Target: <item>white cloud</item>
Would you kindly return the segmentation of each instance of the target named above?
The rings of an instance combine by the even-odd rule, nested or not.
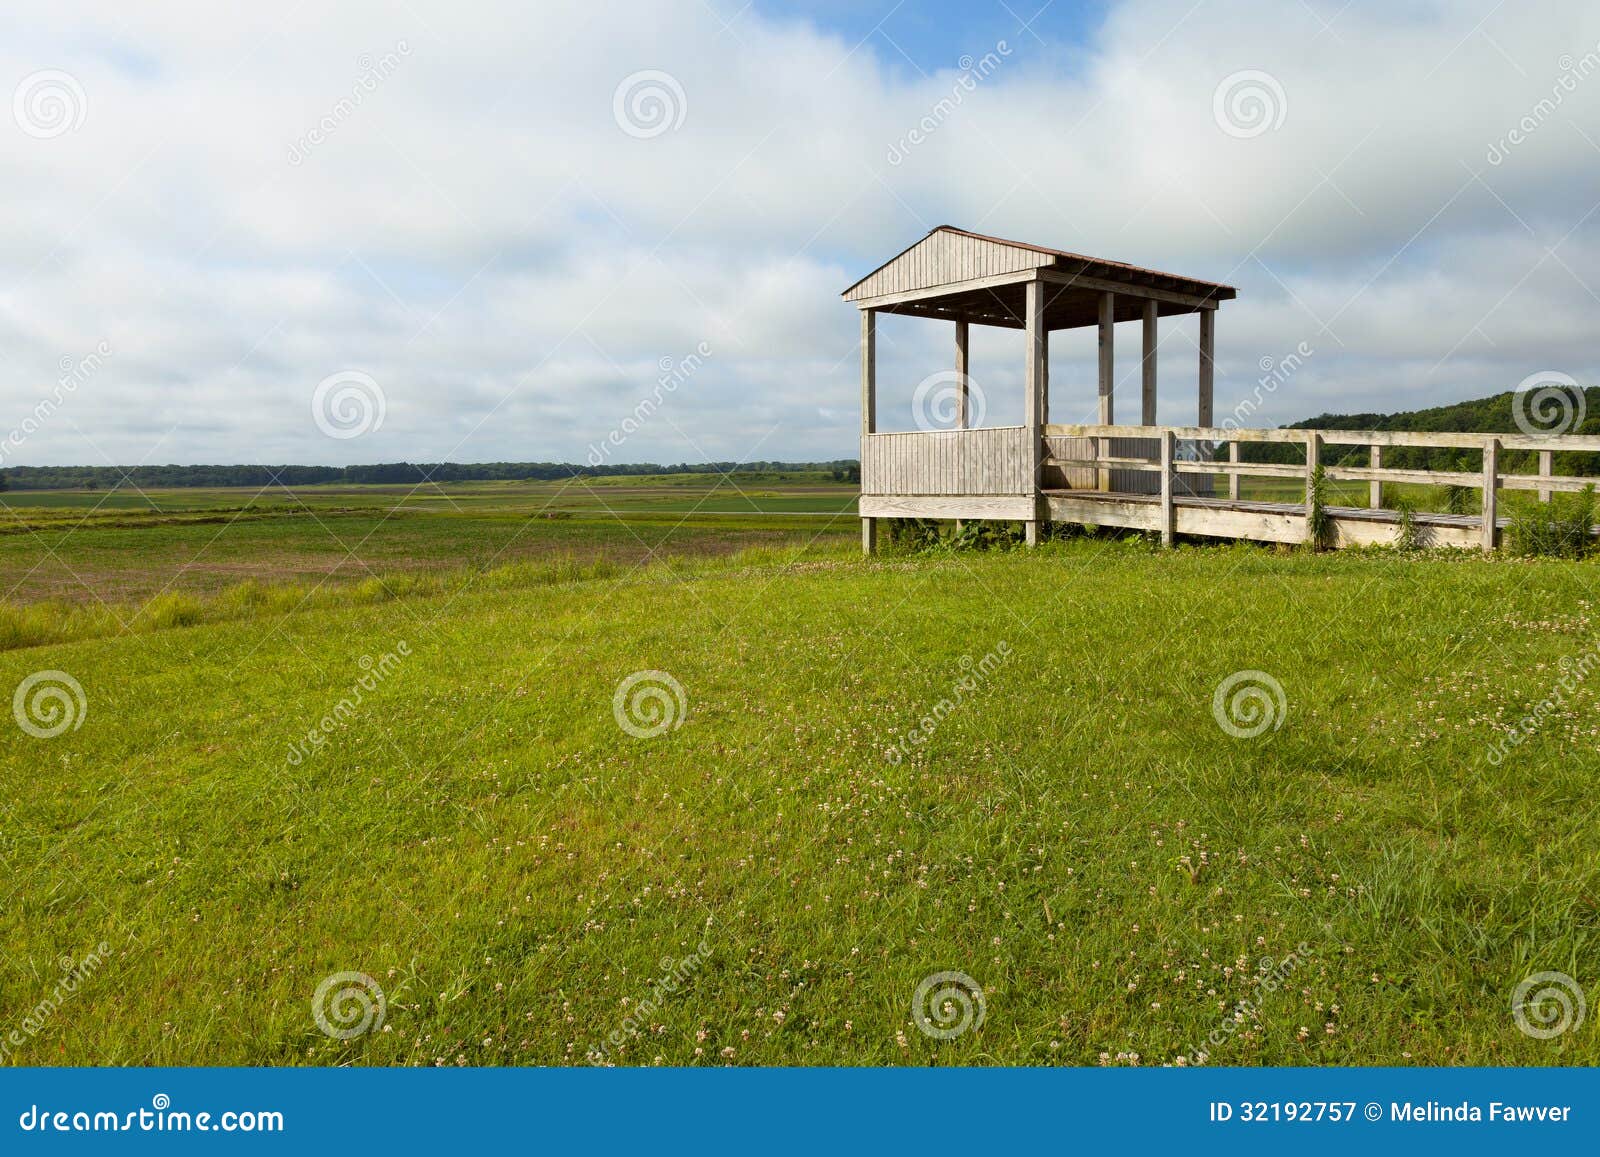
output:
[[[1600,381],[1594,330],[1600,156],[1600,13],[1589,4],[1276,5],[1137,0],[1115,6],[1086,48],[1045,48],[1019,28],[998,65],[894,165],[888,149],[956,90],[955,70],[918,78],[880,36],[859,44],[803,24],[686,4],[350,5],[222,13],[181,4],[61,4],[31,14],[26,34],[0,42],[0,89],[47,68],[71,73],[88,105],[80,127],[47,140],[0,120],[0,428],[16,425],[72,359],[107,341],[113,354],[10,462],[259,461],[574,459],[654,388],[659,363],[710,346],[705,363],[628,442],[618,458],[830,457],[855,453],[857,320],[837,292],[935,224],[946,222],[1235,283],[1241,295],[1219,318],[1218,413],[1254,387],[1258,361],[1309,343],[1317,352],[1256,417],[1281,422],[1321,411],[1425,405],[1490,393],[1542,368]],[[347,367],[373,374],[389,398],[382,430],[347,442],[323,437],[308,409],[317,381]],[[646,68],[670,73],[685,94],[682,127],[640,140],[612,120],[616,84]],[[1283,90],[1283,124],[1246,140],[1223,133],[1213,118],[1217,84],[1245,69],[1269,73]],[[881,378],[888,408],[948,356],[943,326],[906,322],[884,344]],[[1162,351],[1163,414],[1192,416],[1189,331],[1174,323]],[[977,349],[1000,422],[1021,385],[1011,334],[989,334]],[[1062,335],[1053,372],[1060,412],[1086,398],[1088,347]],[[1492,164],[1489,151],[1528,116],[1536,126]],[[994,44],[958,44],[948,54],[982,57]]]

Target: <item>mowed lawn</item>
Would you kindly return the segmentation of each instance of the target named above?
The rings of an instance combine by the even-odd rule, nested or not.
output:
[[[37,739],[8,723],[0,754],[0,1001],[12,1064],[525,1064],[1162,1064],[1205,1051],[1207,1064],[1595,1064],[1600,1060],[1594,1017],[1548,1040],[1520,1032],[1511,1004],[1520,981],[1548,970],[1600,992],[1599,717],[1590,564],[1208,547],[1167,552],[1089,538],[1028,552],[859,560],[844,546],[766,552],[528,590],[466,590],[0,653],[0,690],[42,670],[71,674],[87,702],[78,728]],[[339,973],[364,973],[384,993],[382,1022],[346,1003],[333,1022],[370,1030],[341,1040],[320,1029],[312,1006],[320,984]],[[1228,733],[1213,712],[1213,691],[1235,672],[1266,692],[1271,721],[1252,739]],[[613,709],[619,683],[641,671],[673,725],[651,738],[629,734]],[[1566,675],[1571,687],[1520,746],[1492,746]],[[97,965],[42,1014],[71,960]],[[1236,732],[1267,717],[1222,714]],[[326,717],[325,742],[296,747]]]

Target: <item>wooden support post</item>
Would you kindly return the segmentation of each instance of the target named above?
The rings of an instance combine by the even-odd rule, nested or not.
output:
[[[1499,477],[1499,462],[1500,440],[1492,437],[1486,440],[1483,453],[1482,508],[1482,549],[1487,552],[1495,550],[1497,526],[1497,492]]]
[[[1161,536],[1163,545],[1171,547],[1175,539],[1174,473],[1175,436],[1171,429],[1161,431],[1160,440],[1161,489],[1160,493],[1161,509]]]
[[[1306,445],[1305,486],[1305,515],[1306,525],[1304,541],[1313,545],[1320,545],[1313,542],[1312,516],[1315,503],[1315,475],[1319,464],[1323,441],[1321,434],[1314,431],[1308,434]]]
[[[1049,390],[1050,374],[1049,331],[1042,328],[1041,379],[1041,424],[1048,424],[1050,420],[1050,394]]]
[[[1098,422],[1103,425],[1114,424],[1114,344],[1115,294],[1107,290],[1100,295],[1098,318]],[[1110,471],[1104,467],[1097,471],[1097,490],[1106,491],[1110,490]],[[1098,439],[1097,456],[1110,457],[1110,439]]]
[[[1553,473],[1553,452],[1548,450],[1539,451],[1538,458],[1538,469],[1541,477],[1551,477]],[[1537,492],[1538,501],[1549,503],[1552,498],[1552,491],[1546,487],[1540,487]]]
[[[861,456],[863,489],[867,481],[866,468],[868,460],[868,439],[875,431],[875,395],[876,391],[875,370],[875,310],[865,308],[861,313],[861,337],[860,341],[862,416],[862,439]],[[876,544],[876,527],[874,518],[862,517],[862,546],[864,554],[872,555]]]
[[[1240,500],[1240,484],[1241,476],[1237,471],[1229,473],[1229,500],[1236,502]],[[1235,439],[1229,443],[1229,463],[1236,465],[1240,462],[1240,443]]]
[[[968,396],[969,374],[969,322],[963,317],[955,322],[955,367],[957,391],[957,402],[956,425],[957,429],[967,429],[969,421]]]
[[[1157,421],[1157,301],[1145,300],[1143,307],[1142,390],[1141,425],[1154,426]]]
[[[965,317],[955,320],[955,367],[957,396],[956,429],[968,429],[969,422],[969,323]],[[964,520],[956,518],[955,527],[958,534],[963,530]]]
[[[1213,426],[1215,309],[1202,309],[1199,313],[1199,351],[1197,417],[1197,424],[1203,427]]]
[[[1033,500],[1035,517],[1024,522],[1025,543],[1030,547],[1037,544],[1039,531],[1038,514],[1043,448],[1043,419],[1046,342],[1044,323],[1044,282],[1036,278],[1026,283],[1025,298],[1025,413],[1024,422],[1027,432],[1027,452],[1029,456],[1031,488],[1029,497]]]
[[[1379,509],[1382,505],[1382,483],[1375,479],[1369,482],[1369,506],[1373,509]],[[1370,465],[1373,470],[1381,469],[1382,457],[1382,447],[1374,444],[1370,449]]]

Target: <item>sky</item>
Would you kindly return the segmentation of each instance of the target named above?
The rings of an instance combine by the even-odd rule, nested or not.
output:
[[[858,317],[840,291],[941,223],[1236,285],[1217,321],[1216,419],[1270,426],[1322,413],[1403,410],[1487,395],[1553,372],[1600,384],[1600,7],[1591,2],[1110,0],[1100,3],[724,0],[640,3],[439,3],[423,0],[238,6],[64,1],[0,16],[0,179],[0,465],[433,461],[682,462],[856,457],[859,444]],[[951,367],[948,323],[885,317],[879,329],[879,428],[914,428],[917,384]],[[989,425],[1020,420],[1023,359],[1019,333],[975,329],[971,372]],[[1052,337],[1052,420],[1094,420],[1094,331]],[[1196,324],[1162,319],[1159,418],[1195,421]],[[1137,325],[1118,326],[1119,413],[1137,404]]]

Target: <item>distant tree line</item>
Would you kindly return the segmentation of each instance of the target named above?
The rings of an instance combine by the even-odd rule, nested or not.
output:
[[[1295,429],[1494,433],[1523,434],[1516,415],[1523,414],[1530,433],[1600,434],[1600,387],[1560,388],[1536,388],[1519,398],[1511,391],[1480,399],[1421,410],[1391,413],[1324,414],[1285,427]],[[1382,464],[1388,468],[1471,472],[1481,469],[1482,451],[1454,448],[1384,447]],[[1258,462],[1301,462],[1304,458],[1297,446],[1271,443],[1242,443],[1241,459]],[[1555,455],[1554,472],[1560,475],[1600,474],[1600,453],[1564,452]],[[1358,446],[1325,446],[1324,464],[1357,466],[1367,464],[1369,448]],[[1531,472],[1536,466],[1536,451],[1503,452],[1502,467],[1511,472]]]
[[[859,463],[852,459],[820,462],[785,462],[773,461],[660,464],[642,463],[592,466],[564,463],[495,462],[491,463],[393,463],[336,467],[289,465],[147,465],[122,468],[105,466],[8,466],[9,484],[17,490],[106,489],[129,484],[144,488],[171,487],[259,487],[349,483],[417,484],[429,481],[440,482],[499,480],[556,480],[578,477],[655,475],[660,474],[718,474],[732,472],[825,472],[838,481],[859,481]],[[0,475],[0,490],[5,488],[6,475]]]

